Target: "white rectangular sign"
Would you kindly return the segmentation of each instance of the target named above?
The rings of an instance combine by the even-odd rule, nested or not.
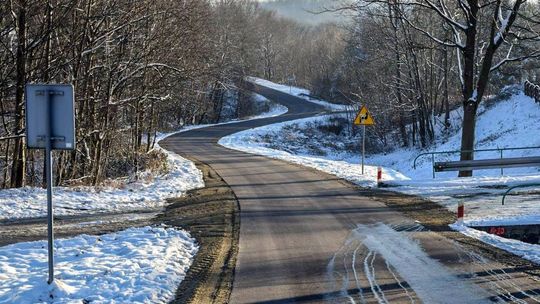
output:
[[[28,84],[25,89],[26,103],[26,131],[27,147],[31,149],[45,149],[45,140],[47,125],[50,121],[52,149],[61,150],[73,150],[75,147],[75,127],[74,104],[74,90],[72,85],[68,84]]]

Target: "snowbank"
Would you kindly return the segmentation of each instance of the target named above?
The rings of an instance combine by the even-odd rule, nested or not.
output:
[[[173,153],[163,150],[167,155],[169,173],[157,176],[150,182],[139,181],[126,184],[123,188],[104,187],[98,188],[85,186],[81,187],[54,187],[54,201],[55,215],[73,215],[106,212],[114,212],[158,208],[163,206],[167,198],[180,196],[188,190],[197,188],[204,187],[202,174],[192,162]],[[0,220],[22,218],[46,217],[46,189],[31,187],[20,188],[0,190]]]
[[[344,105],[336,104],[321,100],[309,98],[309,97],[305,95],[310,95],[310,91],[302,88],[274,83],[270,81],[254,77],[247,77],[248,80],[260,85],[292,95],[302,98],[308,101],[319,105],[324,107],[330,111],[344,111],[348,110],[348,106]]]
[[[468,236],[479,240],[483,242],[506,251],[511,252],[516,255],[536,263],[540,265],[540,245],[529,244],[517,240],[500,237],[496,235],[491,234],[461,225],[453,224],[451,228],[464,234]]]
[[[198,249],[194,240],[184,231],[161,227],[156,228],[145,227],[130,229],[116,233],[97,236],[82,235],[75,238],[56,240],[55,260],[56,264],[56,283],[50,286],[46,283],[48,271],[46,241],[20,243],[0,248],[0,303],[167,303],[173,300],[178,286],[184,278]]]

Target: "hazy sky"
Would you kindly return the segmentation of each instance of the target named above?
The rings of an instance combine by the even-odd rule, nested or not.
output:
[[[259,0],[264,8],[274,10],[280,15],[287,18],[293,19],[299,22],[309,24],[316,24],[326,22],[344,22],[348,19],[344,16],[339,14],[326,13],[320,14],[312,14],[311,12],[321,11],[325,7],[331,7],[341,1],[331,0],[292,0],[275,2],[271,0]]]

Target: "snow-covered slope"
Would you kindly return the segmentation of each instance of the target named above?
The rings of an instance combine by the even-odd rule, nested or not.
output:
[[[496,102],[486,108],[485,103],[480,106],[476,129],[476,149],[486,149],[516,147],[540,147],[540,120],[540,107],[532,100],[521,92],[509,99]],[[370,162],[393,168],[402,172],[409,172],[410,177],[419,178],[431,178],[432,174],[431,159],[429,155],[418,159],[417,167],[414,171],[413,162],[415,157],[422,152],[427,152],[416,148],[409,149],[397,149],[393,152],[385,155],[369,155]],[[440,125],[436,130],[437,141],[428,151],[453,151],[460,150],[461,136],[461,122],[462,112],[461,108],[451,113],[451,122],[454,129],[450,134],[445,136]],[[511,157],[540,155],[540,149],[516,151],[505,151],[503,157]],[[540,174],[540,168],[514,168],[505,170],[505,174]],[[496,152],[477,152],[474,157],[478,159],[493,158],[500,158],[500,153]],[[497,176],[501,174],[499,169],[485,170],[475,171],[475,176]],[[460,157],[458,153],[436,156],[436,161],[456,160]],[[447,172],[445,173],[437,173],[437,177],[455,177],[455,172]]]
[[[385,155],[373,155],[368,158],[368,162],[392,168],[407,174],[412,179],[405,181],[394,181],[389,183],[399,187],[397,189],[406,193],[423,195],[446,206],[451,210],[455,210],[458,201],[464,201],[468,214],[465,222],[469,225],[540,224],[540,194],[523,195],[510,198],[505,206],[501,206],[502,194],[509,186],[540,183],[540,168],[532,167],[505,169],[503,176],[500,169],[484,170],[475,171],[472,178],[456,178],[457,172],[437,173],[436,179],[432,179],[432,165],[430,156],[419,158],[416,171],[413,167],[413,160],[421,151],[413,149],[400,149]],[[476,138],[476,149],[486,149],[516,147],[540,147],[540,106],[528,97],[520,93],[505,100],[499,101],[487,108],[482,107],[477,121]],[[459,128],[444,141],[440,140],[430,149],[434,151],[445,151],[460,150],[461,130]],[[514,157],[540,155],[540,149],[504,151],[503,157]],[[475,155],[476,159],[500,158],[500,152],[480,152]],[[460,154],[436,156],[435,160],[457,160]],[[459,124],[460,110],[452,112],[456,124]],[[525,191],[535,190],[530,188]]]

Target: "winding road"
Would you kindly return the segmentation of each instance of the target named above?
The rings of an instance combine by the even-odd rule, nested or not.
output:
[[[175,135],[160,142],[161,146],[180,155],[199,160],[211,166],[230,186],[239,200],[241,221],[238,258],[230,303],[386,303],[410,302],[441,303],[526,302],[540,302],[540,282],[514,267],[492,261],[470,251],[439,233],[429,231],[404,214],[364,194],[367,190],[358,188],[336,177],[308,168],[281,161],[227,149],[216,144],[221,137],[249,128],[316,115],[324,112],[323,108],[299,98],[267,88],[255,85],[256,92],[289,108],[289,112],[282,116],[203,128]]]

